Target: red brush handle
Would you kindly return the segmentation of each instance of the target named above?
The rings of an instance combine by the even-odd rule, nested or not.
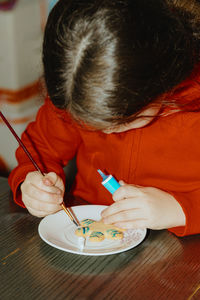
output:
[[[0,115],[2,119],[5,123],[18,142],[21,147],[22,147],[24,151],[27,155],[35,167],[37,171],[38,170],[42,175],[44,175],[43,173],[37,164],[34,160],[30,153],[27,149],[26,147],[21,140],[11,125],[5,117],[1,111],[0,110]]]

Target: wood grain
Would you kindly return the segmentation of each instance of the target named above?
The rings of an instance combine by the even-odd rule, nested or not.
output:
[[[41,240],[37,232],[40,219],[29,215],[26,211],[14,205],[10,198],[10,192],[6,178],[0,178],[0,300],[15,299],[35,299],[39,300],[48,299],[84,299],[99,300],[106,299],[163,300],[167,299],[174,300],[190,300],[200,299],[200,235],[178,238],[165,230],[161,231],[149,231],[145,241],[135,248],[119,254],[95,257],[89,256],[82,256],[68,253],[52,248]]]

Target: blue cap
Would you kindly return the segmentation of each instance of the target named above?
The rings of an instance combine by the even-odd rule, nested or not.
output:
[[[103,182],[102,180],[102,184],[112,195],[120,186],[120,185],[112,175],[106,175],[100,170],[98,170],[98,173],[102,176]]]

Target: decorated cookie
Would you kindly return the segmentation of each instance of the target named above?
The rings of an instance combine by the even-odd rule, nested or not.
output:
[[[113,240],[119,240],[123,238],[123,233],[121,231],[114,229],[108,229],[107,231],[106,229],[105,235],[107,239],[113,239],[111,240],[115,239]]]
[[[123,238],[123,233],[125,230],[109,224],[104,224],[103,222],[99,221],[95,221],[91,219],[85,219],[81,221],[81,226],[83,227],[79,227],[75,232],[76,235],[80,237],[89,237],[90,242],[100,242],[104,240],[106,238],[112,240],[119,240]]]
[[[80,222],[81,226],[88,226],[95,222],[94,220],[90,219],[85,219]]]
[[[104,240],[105,238],[104,234],[101,232],[94,231],[90,234],[89,239],[89,241],[92,242],[100,242]]]
[[[88,226],[84,227],[78,227],[80,228],[76,229],[76,232],[75,232],[77,236],[81,237],[85,237],[89,236],[92,232]]]

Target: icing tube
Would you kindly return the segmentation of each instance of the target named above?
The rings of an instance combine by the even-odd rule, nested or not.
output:
[[[98,172],[101,176],[103,180],[101,181],[103,182],[101,182],[104,187],[112,194],[120,187],[120,185],[112,175],[105,175],[101,170],[97,170]]]

